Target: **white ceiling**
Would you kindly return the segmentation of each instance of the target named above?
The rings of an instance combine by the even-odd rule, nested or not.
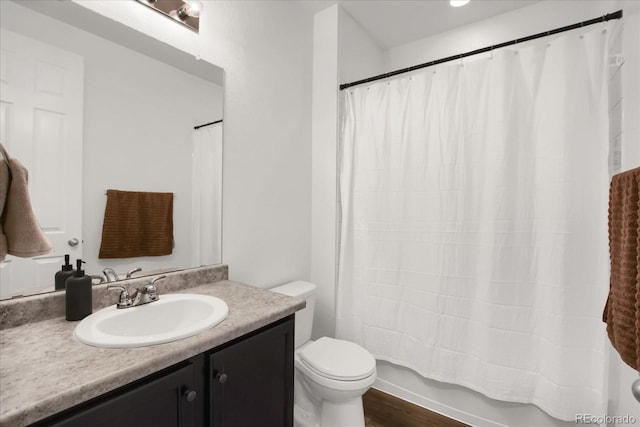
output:
[[[386,49],[482,20],[522,7],[536,3],[541,0],[472,0],[465,6],[458,8],[451,7],[448,0],[339,0],[335,1],[323,0],[299,0],[302,5],[315,13],[337,3],[355,19],[381,48]]]

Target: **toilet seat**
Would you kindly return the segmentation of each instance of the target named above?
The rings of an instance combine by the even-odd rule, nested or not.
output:
[[[375,381],[377,374],[375,371],[368,377],[358,380],[344,381],[346,380],[337,380],[325,377],[319,374],[314,370],[310,368],[297,357],[295,361],[295,366],[303,375],[306,381],[311,382],[335,391],[346,392],[350,392],[355,390],[368,389]]]
[[[308,344],[299,351],[300,361],[307,369],[313,372],[318,376],[328,379],[339,381],[358,381],[369,377],[376,372],[376,362],[372,355],[366,350],[357,344],[347,341],[326,337],[322,337],[316,341]]]

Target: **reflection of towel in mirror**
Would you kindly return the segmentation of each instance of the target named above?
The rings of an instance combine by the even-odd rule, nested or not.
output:
[[[619,353],[623,361],[636,370],[640,370],[640,167],[614,176],[611,181],[609,201],[609,238],[611,269],[610,288],[608,299],[604,310],[603,319],[607,324],[607,332],[613,346]]]
[[[0,167],[0,190],[3,194],[0,199],[5,198],[2,214],[0,238],[0,261],[7,253],[19,257],[27,258],[47,254],[53,250],[52,245],[45,234],[43,233],[33,212],[28,191],[28,171],[18,160],[9,157],[0,145],[0,150],[4,156],[3,163]],[[6,238],[6,253],[3,252],[3,242]]]
[[[172,253],[173,239],[173,193],[132,192],[128,191],[108,190],[102,234],[102,240],[99,254],[99,258],[123,258],[168,255]]]

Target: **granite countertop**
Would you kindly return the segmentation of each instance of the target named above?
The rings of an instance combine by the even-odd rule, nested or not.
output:
[[[71,322],[59,317],[0,330],[0,425],[21,426],[32,423],[170,366],[281,319],[305,307],[305,301],[229,280],[223,280],[181,290],[180,293],[195,293],[215,296],[225,301],[229,307],[229,315],[223,322],[213,328],[195,336],[166,344],[127,349],[103,349],[82,344],[73,337],[73,330],[79,322]]]

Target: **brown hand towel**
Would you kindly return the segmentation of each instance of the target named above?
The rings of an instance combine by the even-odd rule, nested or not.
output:
[[[0,144],[0,151],[7,162],[9,173],[9,181],[1,181],[7,183],[6,198],[2,220],[2,230],[6,238],[7,248],[7,253],[19,257],[28,258],[46,254],[52,251],[53,247],[47,237],[42,231],[33,212],[28,190],[28,171],[20,162],[8,156],[4,148]],[[2,187],[0,191],[5,191]]]
[[[611,269],[610,288],[608,299],[603,314],[603,319],[607,324],[607,332],[613,346],[618,352],[624,362],[636,370],[640,370],[640,167],[614,176],[610,185],[609,208],[609,238]]]
[[[172,253],[173,239],[173,193],[132,192],[128,191],[108,190],[99,258],[123,258],[168,255]]]

